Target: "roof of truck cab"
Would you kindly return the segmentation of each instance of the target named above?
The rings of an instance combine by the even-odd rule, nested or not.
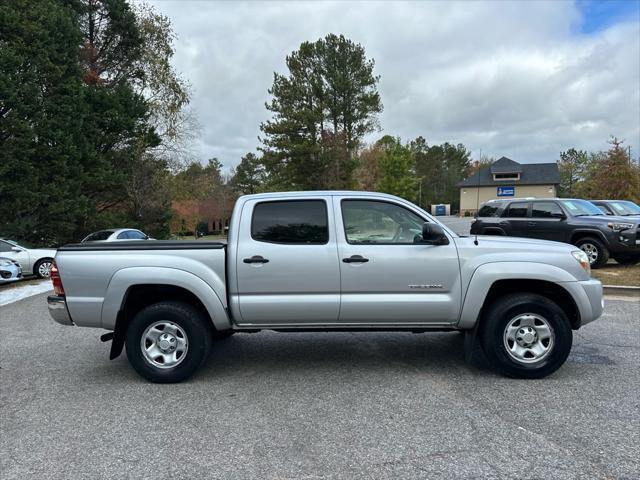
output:
[[[392,199],[400,199],[400,197],[384,193],[361,191],[349,191],[327,190],[321,190],[317,191],[303,191],[281,192],[276,192],[264,193],[245,195],[240,198],[248,200],[257,199],[277,199],[285,197],[287,198],[327,196],[347,196],[370,197],[382,197]]]

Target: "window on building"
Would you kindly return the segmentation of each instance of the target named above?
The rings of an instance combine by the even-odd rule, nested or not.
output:
[[[520,178],[520,174],[518,173],[496,173],[498,174],[494,174],[494,181],[508,181],[519,180]]]
[[[254,208],[251,229],[251,235],[254,240],[273,243],[292,244],[326,244],[329,239],[327,210],[326,203],[321,200],[302,200],[298,201],[279,201],[258,203]]]

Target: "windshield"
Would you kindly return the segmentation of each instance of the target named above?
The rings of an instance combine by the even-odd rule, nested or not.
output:
[[[630,201],[610,201],[609,204],[613,209],[616,213],[616,215],[626,216],[631,215],[640,215],[640,207],[634,203]]]
[[[563,200],[562,203],[572,216],[600,216],[604,215],[600,209],[593,204],[587,201],[583,200]]]

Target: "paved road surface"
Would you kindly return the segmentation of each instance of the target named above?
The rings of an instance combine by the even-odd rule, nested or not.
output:
[[[261,478],[404,478],[638,478],[640,442],[640,303],[610,301],[604,318],[578,332],[569,362],[550,379],[522,381],[503,378],[464,363],[461,334],[362,333],[298,334],[266,333],[237,335],[217,345],[206,367],[187,384],[149,385],[134,374],[124,356],[114,361],[107,360],[109,344],[99,343],[97,330],[58,326],[48,319],[43,294],[0,308],[0,476],[3,480],[35,478]]]
[[[444,216],[435,217],[446,225],[456,233],[460,235],[469,235],[472,221],[474,218],[470,217]]]

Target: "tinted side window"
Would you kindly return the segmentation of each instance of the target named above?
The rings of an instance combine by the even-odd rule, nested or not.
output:
[[[87,237],[86,241],[100,241],[105,240],[109,238],[109,236],[113,234],[113,231],[100,231],[92,234],[88,237]]]
[[[480,217],[497,217],[499,214],[500,206],[497,204],[488,204],[481,207],[478,213],[479,218]]]
[[[125,238],[132,239],[145,239],[146,237],[144,234],[138,231],[132,230],[131,230],[127,232],[128,234],[129,235]]]
[[[259,203],[254,207],[251,228],[251,235],[254,240],[274,243],[295,244],[326,244],[329,237],[327,211],[326,203],[321,200],[303,200],[299,201],[280,201]]]
[[[0,241],[0,252],[8,252],[12,251],[12,245],[6,242]]]
[[[528,202],[514,202],[509,205],[507,212],[507,217],[516,218],[520,218],[527,217],[528,206]]]
[[[557,204],[552,202],[533,202],[532,207],[532,217],[539,218],[558,218],[563,216],[563,212]]]
[[[131,238],[128,231],[125,231],[118,234],[117,239],[127,239]]]

